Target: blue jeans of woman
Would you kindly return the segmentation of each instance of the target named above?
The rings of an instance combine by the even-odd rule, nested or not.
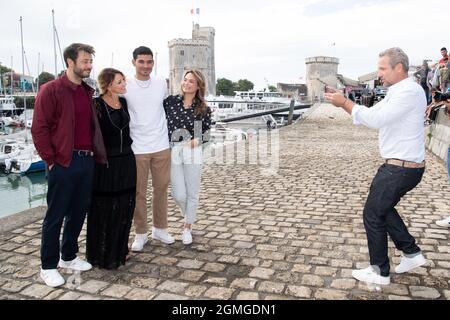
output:
[[[194,224],[196,220],[196,216],[199,200],[199,193],[201,184],[202,158],[202,146],[200,146],[193,148],[186,146],[186,142],[172,143],[171,176],[172,196],[177,205],[180,207],[182,215],[185,217],[185,223],[190,224]]]

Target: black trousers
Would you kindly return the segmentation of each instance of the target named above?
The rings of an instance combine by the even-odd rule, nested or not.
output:
[[[422,251],[416,244],[415,239],[408,231],[406,226],[395,208],[397,204],[404,195],[418,185],[422,178],[424,172],[424,168],[417,169],[413,168],[405,168],[388,164],[383,164],[379,169],[371,184],[370,191],[363,212],[363,217],[368,243],[370,259],[370,264],[378,266],[382,276],[388,276],[390,268],[389,263],[387,237],[388,234],[393,241],[397,249],[402,251],[406,254],[412,254]]]
[[[89,206],[92,188],[94,167],[95,162],[92,156],[79,155],[74,151],[70,166],[66,168],[57,164],[48,172],[48,183],[47,200],[48,208],[44,220],[42,230],[41,257],[42,269],[56,269],[60,258],[60,235],[63,222],[65,218],[61,249],[61,258],[65,261],[70,261],[77,257],[78,249],[78,238],[82,228]]]

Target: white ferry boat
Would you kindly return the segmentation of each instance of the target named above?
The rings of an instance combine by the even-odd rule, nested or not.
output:
[[[290,98],[283,97],[281,93],[265,91],[235,91],[235,96],[213,96],[211,95],[206,98],[208,106],[213,110],[213,121],[220,121],[231,117],[240,116],[248,114],[277,109],[289,106],[291,102]],[[299,100],[295,100],[295,106],[304,105]]]

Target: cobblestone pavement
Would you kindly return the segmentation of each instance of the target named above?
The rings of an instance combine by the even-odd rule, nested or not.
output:
[[[449,299],[450,261],[449,230],[435,226],[434,221],[450,214],[449,190],[444,162],[427,152],[427,171],[421,184],[403,199],[397,207],[428,260],[430,265],[402,275],[391,274],[391,285],[382,287],[369,286],[351,278],[351,269],[367,267],[368,263],[367,245],[362,220],[362,210],[370,183],[381,161],[378,152],[376,131],[352,125],[348,115],[327,105],[319,105],[304,122],[280,130],[279,166],[274,173],[273,166],[278,160],[272,157],[261,158],[266,164],[252,164],[250,160],[225,164],[210,158],[205,165],[197,224],[194,230],[194,244],[185,247],[180,240],[182,218],[171,198],[169,202],[169,231],[176,236],[176,243],[169,246],[151,240],[141,253],[133,254],[131,260],[117,271],[95,269],[81,274],[62,273],[69,282],[57,289],[47,288],[38,277],[41,221],[30,222],[23,226],[0,234],[0,299],[262,299]],[[400,254],[390,242],[391,267],[398,263]],[[81,257],[85,255],[85,228],[80,238]],[[268,168],[267,158],[273,169]]]

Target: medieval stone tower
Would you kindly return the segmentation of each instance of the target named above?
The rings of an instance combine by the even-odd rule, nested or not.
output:
[[[339,60],[338,58],[322,56],[306,58],[306,82],[308,89],[308,96],[315,98],[315,97],[322,98],[323,96],[325,84],[336,88],[338,81],[337,75],[338,71]]]
[[[214,44],[215,30],[211,27],[201,27],[197,24],[193,24],[192,39],[174,39],[168,42],[169,51],[170,71],[170,94],[175,94],[179,93],[181,82],[185,72],[190,69],[197,69],[202,72],[206,79],[206,95],[210,94],[215,95],[216,91]]]

